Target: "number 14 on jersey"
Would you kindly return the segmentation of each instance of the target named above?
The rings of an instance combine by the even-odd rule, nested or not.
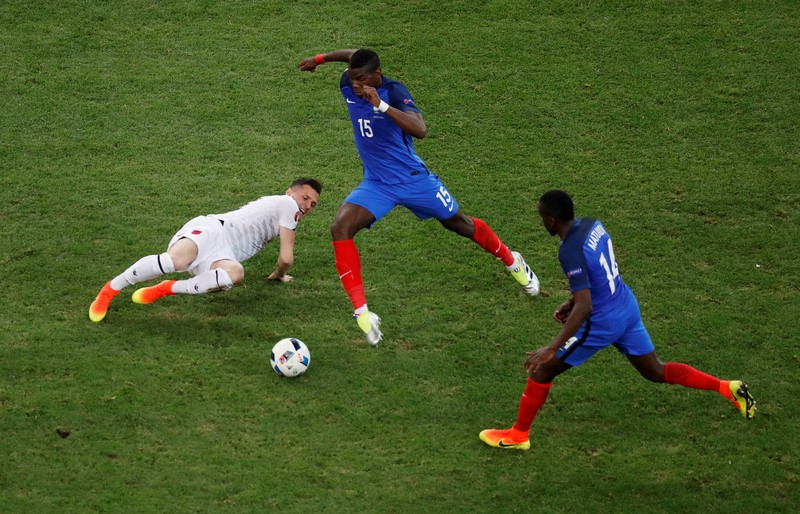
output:
[[[615,258],[612,243],[609,238],[607,244],[609,259],[607,260],[605,253],[600,253],[599,262],[605,271],[611,292],[613,295],[616,290],[615,280],[619,275],[619,270]],[[609,264],[609,260],[610,258],[610,266]]]

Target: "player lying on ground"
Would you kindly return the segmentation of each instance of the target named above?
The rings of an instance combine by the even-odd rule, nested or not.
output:
[[[572,199],[562,190],[550,190],[541,197],[538,208],[542,223],[551,235],[558,235],[561,240],[558,256],[562,269],[569,281],[572,296],[556,309],[553,318],[564,325],[549,345],[529,353],[525,365],[529,373],[527,386],[521,398],[516,425],[506,430],[491,429],[480,432],[480,439],[494,447],[528,450],[530,446],[529,431],[536,415],[545,402],[554,378],[574,366],[579,366],[600,350],[610,345],[615,346],[647,380],[659,383],[676,384],[691,388],[715,391],[732,402],[747,419],[751,419],[755,412],[755,403],[744,382],[720,380],[683,363],[671,362],[663,363],[657,356],[652,342],[642,320],[638,303],[632,291],[623,281],[616,263],[611,239],[601,222],[592,218],[575,219]]]
[[[303,59],[299,64],[300,70],[313,72],[320,64],[333,61],[349,63],[340,80],[340,88],[352,122],[356,147],[363,165],[363,181],[345,199],[331,226],[336,267],[345,290],[354,308],[354,315],[369,344],[377,345],[382,337],[380,317],[368,310],[362,278],[360,256],[354,242],[355,235],[363,229],[370,227],[398,205],[406,207],[420,219],[435,218],[447,229],[471,240],[502,261],[528,294],[535,295],[539,293],[539,281],[519,253],[510,251],[483,220],[463,214],[456,201],[436,174],[431,173],[424,162],[415,152],[412,138],[425,138],[427,128],[422,116],[404,84],[383,75],[378,55],[370,49],[344,49]]]
[[[243,262],[256,254],[275,238],[280,238],[280,248],[275,270],[269,275],[269,279],[287,282],[293,279],[286,273],[293,264],[295,233],[298,221],[316,207],[322,187],[317,180],[306,178],[299,178],[293,182],[283,195],[266,196],[253,201],[234,211],[197,217],[186,223],[172,238],[165,253],[143,257],[122,273],[105,284],[90,307],[89,316],[92,321],[99,322],[105,317],[111,301],[123,288],[173,272],[187,272],[193,277],[185,280],[168,280],[154,286],[137,289],[131,299],[137,304],[148,304],[162,297],[177,294],[198,294],[229,289],[244,279]]]

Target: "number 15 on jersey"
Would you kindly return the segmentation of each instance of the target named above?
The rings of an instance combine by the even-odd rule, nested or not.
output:
[[[359,129],[362,137],[372,138],[374,134],[372,128],[370,124],[370,120],[366,119],[358,118]]]
[[[436,196],[448,210],[450,212],[452,212],[454,206],[452,197],[447,189],[442,185],[439,190],[436,194]]]

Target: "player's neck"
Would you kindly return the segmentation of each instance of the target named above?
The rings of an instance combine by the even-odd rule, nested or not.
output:
[[[563,242],[570,230],[574,226],[575,220],[573,219],[567,222],[559,223],[556,230],[559,237]]]

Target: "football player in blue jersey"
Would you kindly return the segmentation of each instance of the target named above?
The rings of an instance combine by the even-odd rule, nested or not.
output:
[[[359,254],[354,242],[355,234],[371,226],[398,205],[406,207],[420,219],[435,218],[447,229],[470,239],[502,261],[528,294],[535,295],[539,293],[539,281],[520,254],[509,249],[483,220],[465,215],[452,195],[437,176],[431,172],[414,150],[413,138],[425,138],[427,129],[424,119],[404,84],[383,75],[379,56],[370,49],[343,49],[306,58],[299,63],[300,70],[313,72],[319,65],[328,62],[346,62],[348,67],[341,76],[340,89],[351,118],[356,146],[363,165],[363,180],[344,200],[331,226],[336,268],[354,309],[354,317],[371,345],[377,345],[382,337],[379,317],[367,309]]]
[[[525,363],[530,376],[521,399],[516,424],[508,430],[489,429],[480,432],[480,439],[493,447],[526,450],[530,447],[529,432],[535,416],[545,402],[554,378],[574,366],[579,366],[608,345],[614,345],[646,379],[658,383],[678,384],[690,388],[715,391],[732,402],[746,419],[751,419],[757,408],[744,382],[721,380],[683,363],[661,361],[643,323],[638,303],[632,291],[623,281],[616,261],[611,238],[601,222],[590,217],[575,219],[572,198],[564,191],[552,190],[545,193],[539,201],[538,210],[543,225],[551,235],[558,235],[561,240],[558,256],[563,271],[569,282],[571,296],[554,311],[553,318],[563,325],[549,345],[529,353]]]

